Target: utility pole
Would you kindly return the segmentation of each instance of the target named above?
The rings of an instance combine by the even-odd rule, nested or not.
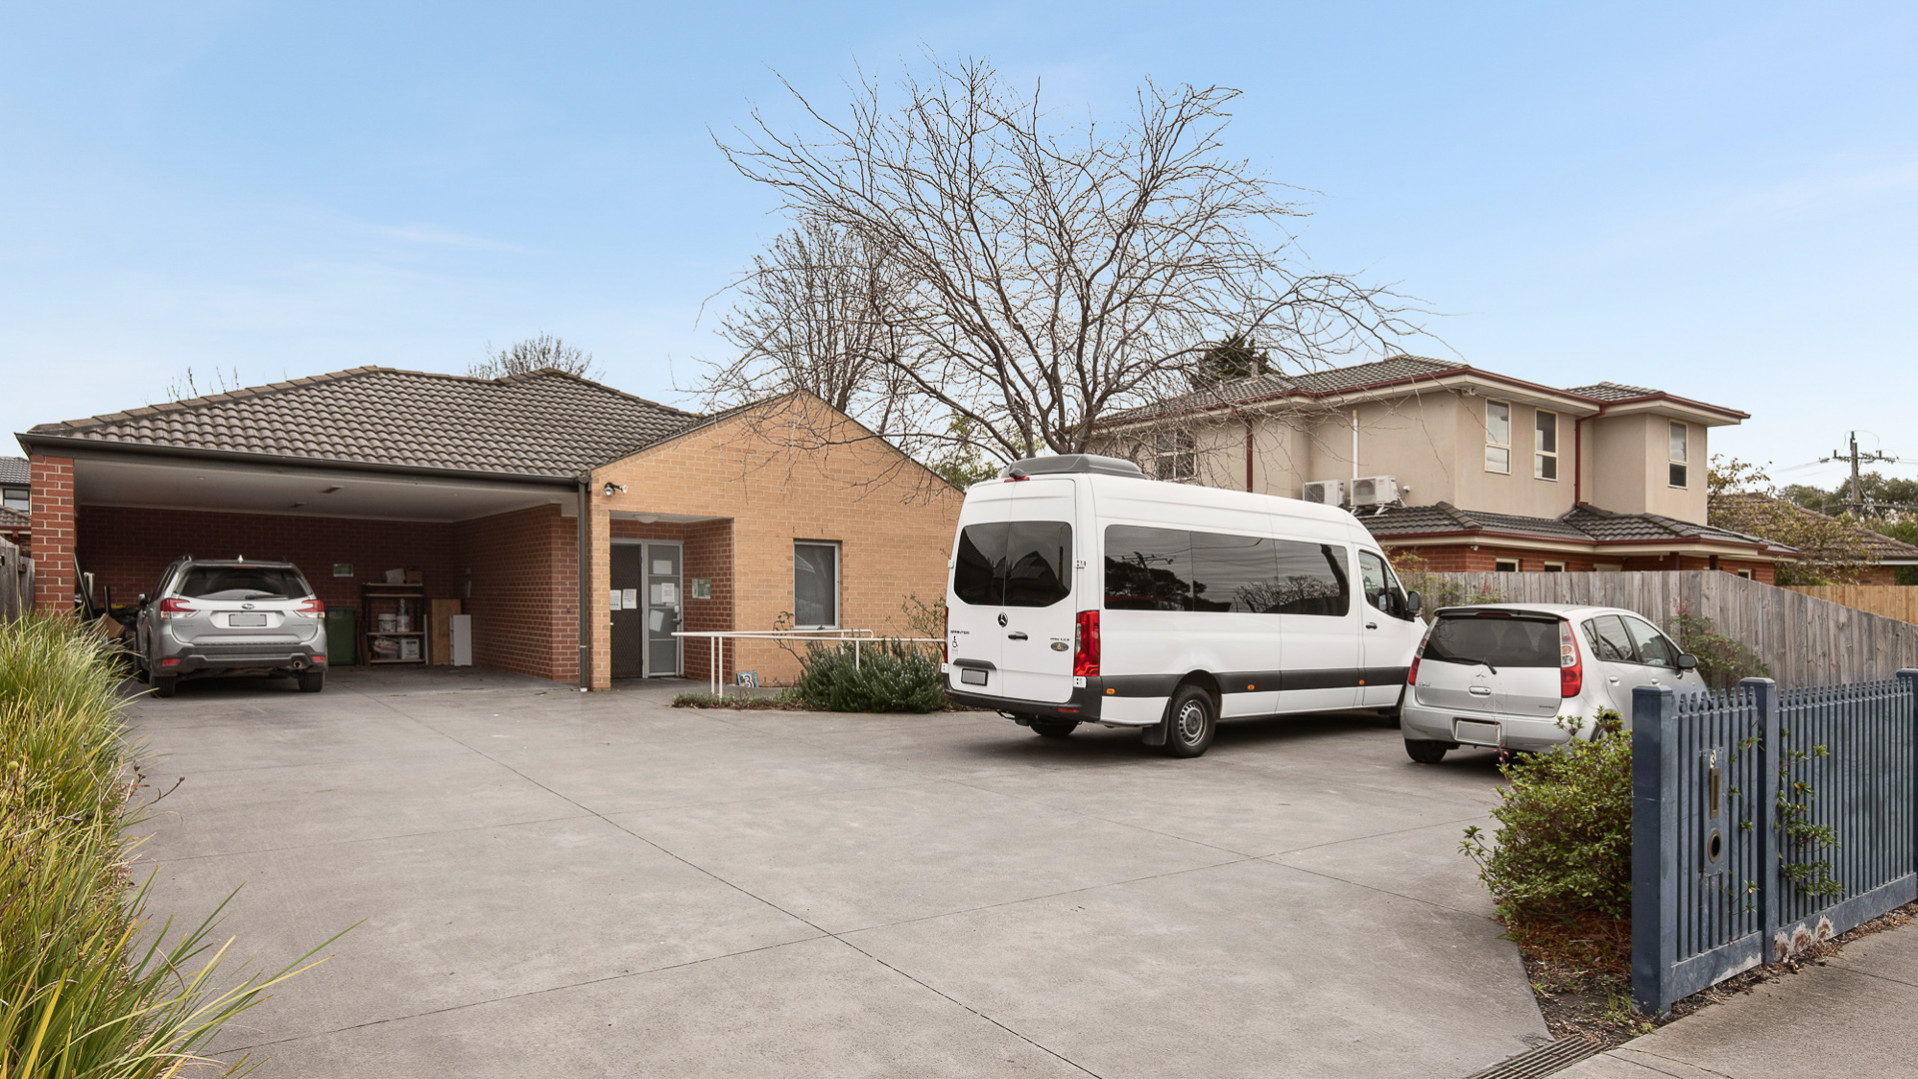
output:
[[[1851,468],[1850,489],[1851,497],[1847,504],[1848,508],[1862,514],[1864,506],[1860,476],[1861,463],[1893,461],[1897,459],[1881,452],[1859,453],[1856,437],[1856,431],[1851,431],[1849,439],[1850,454],[1841,453],[1835,449],[1829,457],[1819,459],[1823,464],[1835,461],[1844,461],[1849,463]]]

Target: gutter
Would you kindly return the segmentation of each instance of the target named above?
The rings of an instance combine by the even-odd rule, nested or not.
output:
[[[406,465],[340,461],[331,459],[231,451],[209,450],[131,443],[108,443],[101,440],[16,433],[16,440],[28,453],[57,451],[75,459],[127,459],[159,456],[187,460],[260,465],[273,464],[303,469],[405,475],[445,479],[482,480],[544,486],[566,486],[576,478],[570,475],[540,475]]]

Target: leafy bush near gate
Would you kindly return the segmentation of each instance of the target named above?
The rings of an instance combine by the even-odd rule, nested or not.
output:
[[[193,1063],[225,1022],[257,1001],[265,989],[295,972],[291,967],[268,979],[254,978],[222,991],[211,982],[225,949],[209,942],[212,918],[166,945],[166,928],[150,933],[144,912],[146,886],[131,887],[128,860],[133,843],[121,830],[139,821],[128,802],[139,782],[127,756],[118,715],[117,674],[108,644],[70,618],[31,615],[0,625],[0,1077],[27,1079],[162,1079]],[[212,1065],[214,1074],[239,1074],[248,1069],[244,1058],[230,1066]]]
[[[805,654],[800,657],[802,672],[794,688],[797,696],[813,709],[849,712],[933,712],[947,707],[939,663],[933,650],[894,639],[861,642],[857,655],[849,642],[809,642]]]
[[[1698,659],[1697,673],[1713,690],[1726,690],[1746,677],[1771,677],[1770,669],[1745,642],[1719,634],[1714,620],[1682,608],[1667,624],[1667,631],[1676,638],[1682,650],[1692,654]]]
[[[1500,919],[1517,932],[1542,923],[1629,919],[1631,890],[1632,810],[1631,740],[1614,712],[1604,711],[1591,741],[1575,740],[1558,751],[1519,757],[1500,766],[1508,785],[1500,790],[1501,804],[1491,812],[1499,826],[1491,846],[1478,827],[1468,828],[1461,847],[1480,867],[1480,878],[1492,892]]]

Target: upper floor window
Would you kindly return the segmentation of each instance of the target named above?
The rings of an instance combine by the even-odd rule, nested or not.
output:
[[[24,487],[5,487],[4,492],[4,504],[5,508],[25,513],[31,513],[30,488]]]
[[[1498,401],[1486,401],[1486,434],[1485,465],[1486,471],[1503,474],[1510,474],[1510,404]]]
[[[1672,421],[1669,425],[1669,485],[1676,488],[1684,488],[1688,486],[1688,428],[1686,424]]]
[[[1196,478],[1196,448],[1194,434],[1190,430],[1162,431],[1156,436],[1154,475],[1160,480],[1186,481]]]
[[[1556,480],[1558,476],[1558,449],[1557,444],[1558,414],[1539,409],[1536,414],[1535,437],[1535,479]]]

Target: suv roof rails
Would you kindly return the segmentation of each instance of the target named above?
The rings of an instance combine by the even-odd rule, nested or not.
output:
[[[1057,474],[1100,474],[1144,478],[1143,470],[1134,462],[1120,458],[1090,454],[1068,454],[1025,459],[1008,465],[1001,473],[1002,477],[1009,478]]]

